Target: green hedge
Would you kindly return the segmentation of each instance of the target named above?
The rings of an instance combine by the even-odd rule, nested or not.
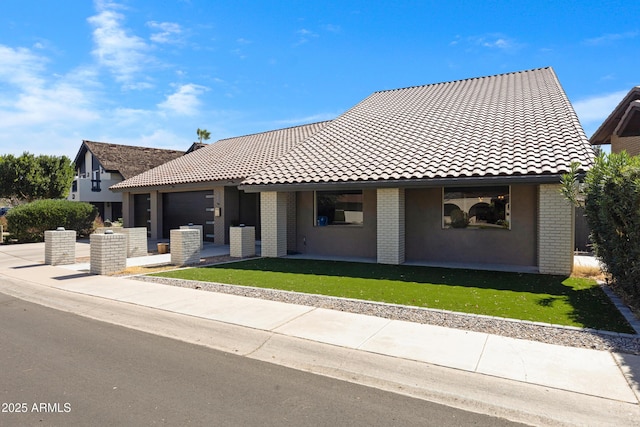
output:
[[[75,202],[64,200],[40,200],[12,208],[6,215],[12,237],[20,242],[39,242],[44,241],[44,230],[54,230],[58,227],[63,227],[68,230],[76,230],[79,236],[89,235],[93,230],[93,223],[98,213],[96,208],[89,203]]]
[[[585,215],[592,231],[591,236],[596,254],[604,263],[607,271],[611,274],[615,284],[637,307],[640,302],[640,156],[631,157],[625,152],[598,157],[594,166],[587,174],[585,180]]]

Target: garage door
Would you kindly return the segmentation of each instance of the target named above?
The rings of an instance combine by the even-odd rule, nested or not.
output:
[[[178,229],[181,225],[186,225],[190,223],[203,226],[204,237],[206,241],[213,241],[214,237],[214,233],[213,190],[206,191],[169,193],[163,193],[163,238],[170,238],[170,229]]]

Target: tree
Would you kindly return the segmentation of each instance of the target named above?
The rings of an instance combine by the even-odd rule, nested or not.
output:
[[[197,131],[197,135],[199,139],[199,142],[202,143],[204,139],[205,140],[209,140],[210,138],[210,131],[209,133],[206,129],[202,129],[198,128]]]
[[[563,192],[574,204],[583,203],[588,224],[591,230],[591,238],[596,256],[602,261],[607,271],[611,274],[615,287],[635,305],[640,307],[640,156],[631,157],[625,152],[606,155],[602,154],[596,158],[594,167],[588,171],[581,187],[576,171],[578,166],[572,166],[571,172],[563,177]]]
[[[66,198],[74,176],[74,170],[71,160],[65,156],[56,156],[44,155],[36,156],[25,151],[21,156],[8,155],[0,156],[0,198],[6,198],[16,201],[32,201],[38,199],[51,199]]]

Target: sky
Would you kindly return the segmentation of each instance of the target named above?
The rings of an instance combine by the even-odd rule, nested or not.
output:
[[[554,69],[589,137],[631,88],[640,84],[640,1],[579,0],[533,1],[367,1],[119,0],[0,0],[0,154],[48,154],[75,158],[83,140],[183,150],[197,140],[196,129],[208,129],[211,141],[335,118],[375,91],[450,81],[550,66]]]

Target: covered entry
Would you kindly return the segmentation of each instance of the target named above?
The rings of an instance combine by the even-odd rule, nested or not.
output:
[[[186,225],[190,223],[203,226],[204,238],[207,241],[214,241],[214,194],[213,190],[166,193],[162,194],[162,206],[163,218],[162,222],[163,234],[163,238],[170,238],[170,229],[177,229],[181,226]]]

